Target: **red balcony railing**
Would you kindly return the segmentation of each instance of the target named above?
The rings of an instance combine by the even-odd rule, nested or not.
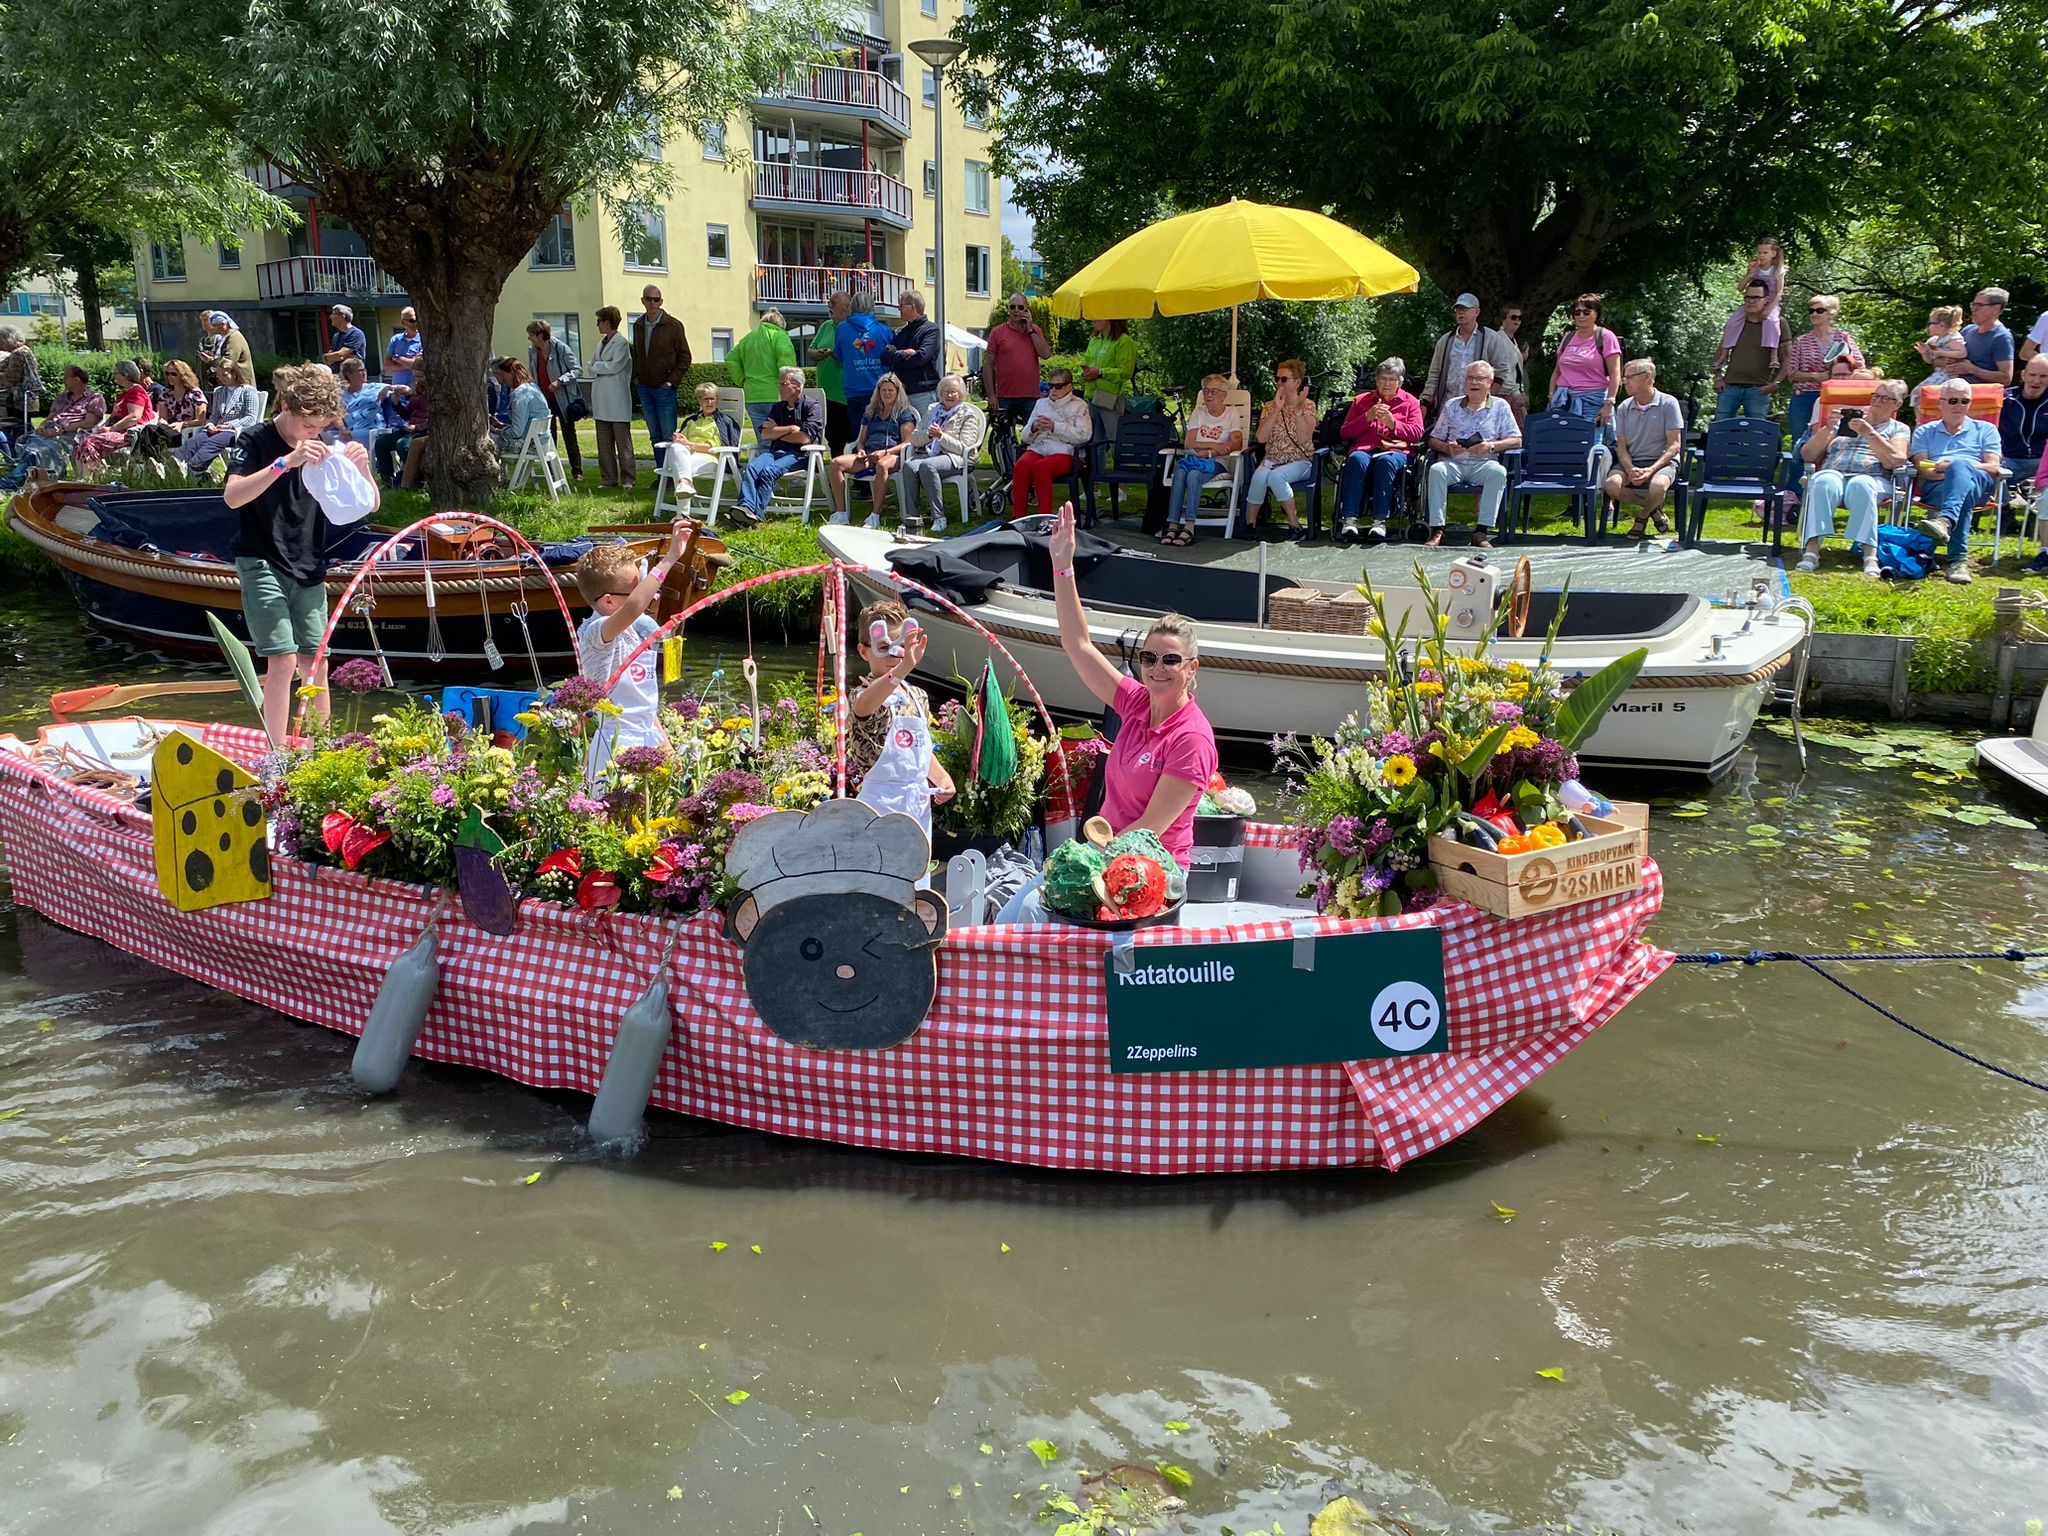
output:
[[[755,298],[758,306],[775,305],[824,308],[831,292],[837,288],[851,292],[858,286],[866,286],[874,295],[877,308],[894,309],[901,294],[915,285],[903,274],[869,269],[819,266],[763,265],[755,268]]]
[[[387,274],[374,259],[366,257],[303,256],[258,264],[259,296],[265,300],[300,297],[396,296],[404,292],[403,286]]]
[[[755,200],[790,204],[823,212],[888,218],[908,227],[911,218],[912,196],[909,186],[883,173],[766,161],[756,165]]]
[[[763,100],[809,104],[827,110],[840,110],[862,115],[874,114],[895,130],[899,138],[910,136],[910,99],[901,87],[878,72],[822,65],[764,94]]]

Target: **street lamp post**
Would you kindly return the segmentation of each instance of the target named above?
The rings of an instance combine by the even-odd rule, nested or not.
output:
[[[935,149],[935,216],[934,320],[941,333],[940,357],[943,371],[946,343],[944,176],[944,99],[943,84],[945,68],[966,52],[966,45],[949,37],[938,37],[910,42],[910,50],[932,69],[934,77]]]

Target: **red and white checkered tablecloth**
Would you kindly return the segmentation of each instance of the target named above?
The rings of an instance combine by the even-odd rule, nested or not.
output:
[[[831,1053],[792,1046],[762,1026],[745,997],[740,956],[712,918],[591,917],[530,901],[512,938],[482,934],[451,899],[440,917],[440,989],[419,1044],[420,1056],[482,1068],[536,1087],[596,1092],[617,1020],[651,982],[667,951],[676,1030],[652,1097],[661,1108],[781,1134],[904,1151],[946,1153],[1048,1167],[1165,1174],[1350,1166],[1398,1166],[1471,1128],[1621,1009],[1672,962],[1640,937],[1661,904],[1661,875],[1646,863],[1642,890],[1510,924],[1457,902],[1378,925],[1442,929],[1452,1045],[1447,1055],[1287,1068],[1121,1075],[1110,1070],[1100,933],[1055,927],[957,929],[941,947],[939,998],[917,1035],[892,1051]],[[127,805],[55,780],[17,756],[0,751],[0,829],[16,899],[47,916],[177,972],[309,1022],[358,1033],[388,966],[417,939],[440,893],[281,859],[270,900],[180,915],[156,891],[149,819]],[[1138,935],[1142,946],[1293,937],[1288,922],[1215,930],[1154,929]],[[213,728],[207,738],[233,755],[249,756],[255,733]],[[1369,923],[1314,919],[1318,934],[1363,931]]]

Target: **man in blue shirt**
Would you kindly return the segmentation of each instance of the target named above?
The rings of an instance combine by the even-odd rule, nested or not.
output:
[[[339,373],[350,356],[367,365],[367,340],[362,330],[354,324],[353,311],[348,305],[336,303],[330,311],[330,349],[322,354],[322,361]]]
[[[856,283],[851,292],[849,316],[835,327],[834,348],[842,367],[848,413],[854,434],[859,434],[861,421],[880,375],[888,370],[883,353],[895,339],[889,327],[875,316],[873,291],[865,284]]]
[[[413,382],[412,363],[423,359],[423,341],[415,309],[408,307],[401,312],[399,332],[394,333],[387,349],[386,363],[388,384],[410,386]]]
[[[2002,388],[2010,386],[2013,380],[2015,344],[2009,329],[2002,323],[2002,312],[2009,299],[2008,291],[1996,287],[1980,290],[1971,303],[1972,321],[1961,333],[1966,349],[1966,360],[1950,371],[1955,376],[1982,383],[1995,383]]]
[[[1947,580],[1964,585],[1971,581],[1966,545],[1976,509],[1997,484],[2002,463],[1998,430],[1992,423],[1969,416],[1972,395],[1968,382],[1953,378],[1939,387],[1940,420],[1922,425],[1912,434],[1911,451],[1920,487],[1920,498],[1933,514],[1919,524],[1920,530],[1946,549]]]

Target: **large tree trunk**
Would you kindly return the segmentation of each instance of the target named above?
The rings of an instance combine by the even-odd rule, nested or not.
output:
[[[390,185],[369,172],[342,169],[322,179],[323,204],[358,230],[379,262],[410,293],[421,324],[426,395],[431,421],[423,469],[430,502],[437,511],[477,507],[499,489],[499,460],[491,438],[485,387],[493,314],[505,281],[564,200],[559,190],[495,166],[448,170],[448,186]]]
[[[91,260],[87,259],[81,262],[75,274],[79,301],[83,314],[87,349],[94,351],[105,350],[104,330],[101,313],[101,295],[97,272]]]

